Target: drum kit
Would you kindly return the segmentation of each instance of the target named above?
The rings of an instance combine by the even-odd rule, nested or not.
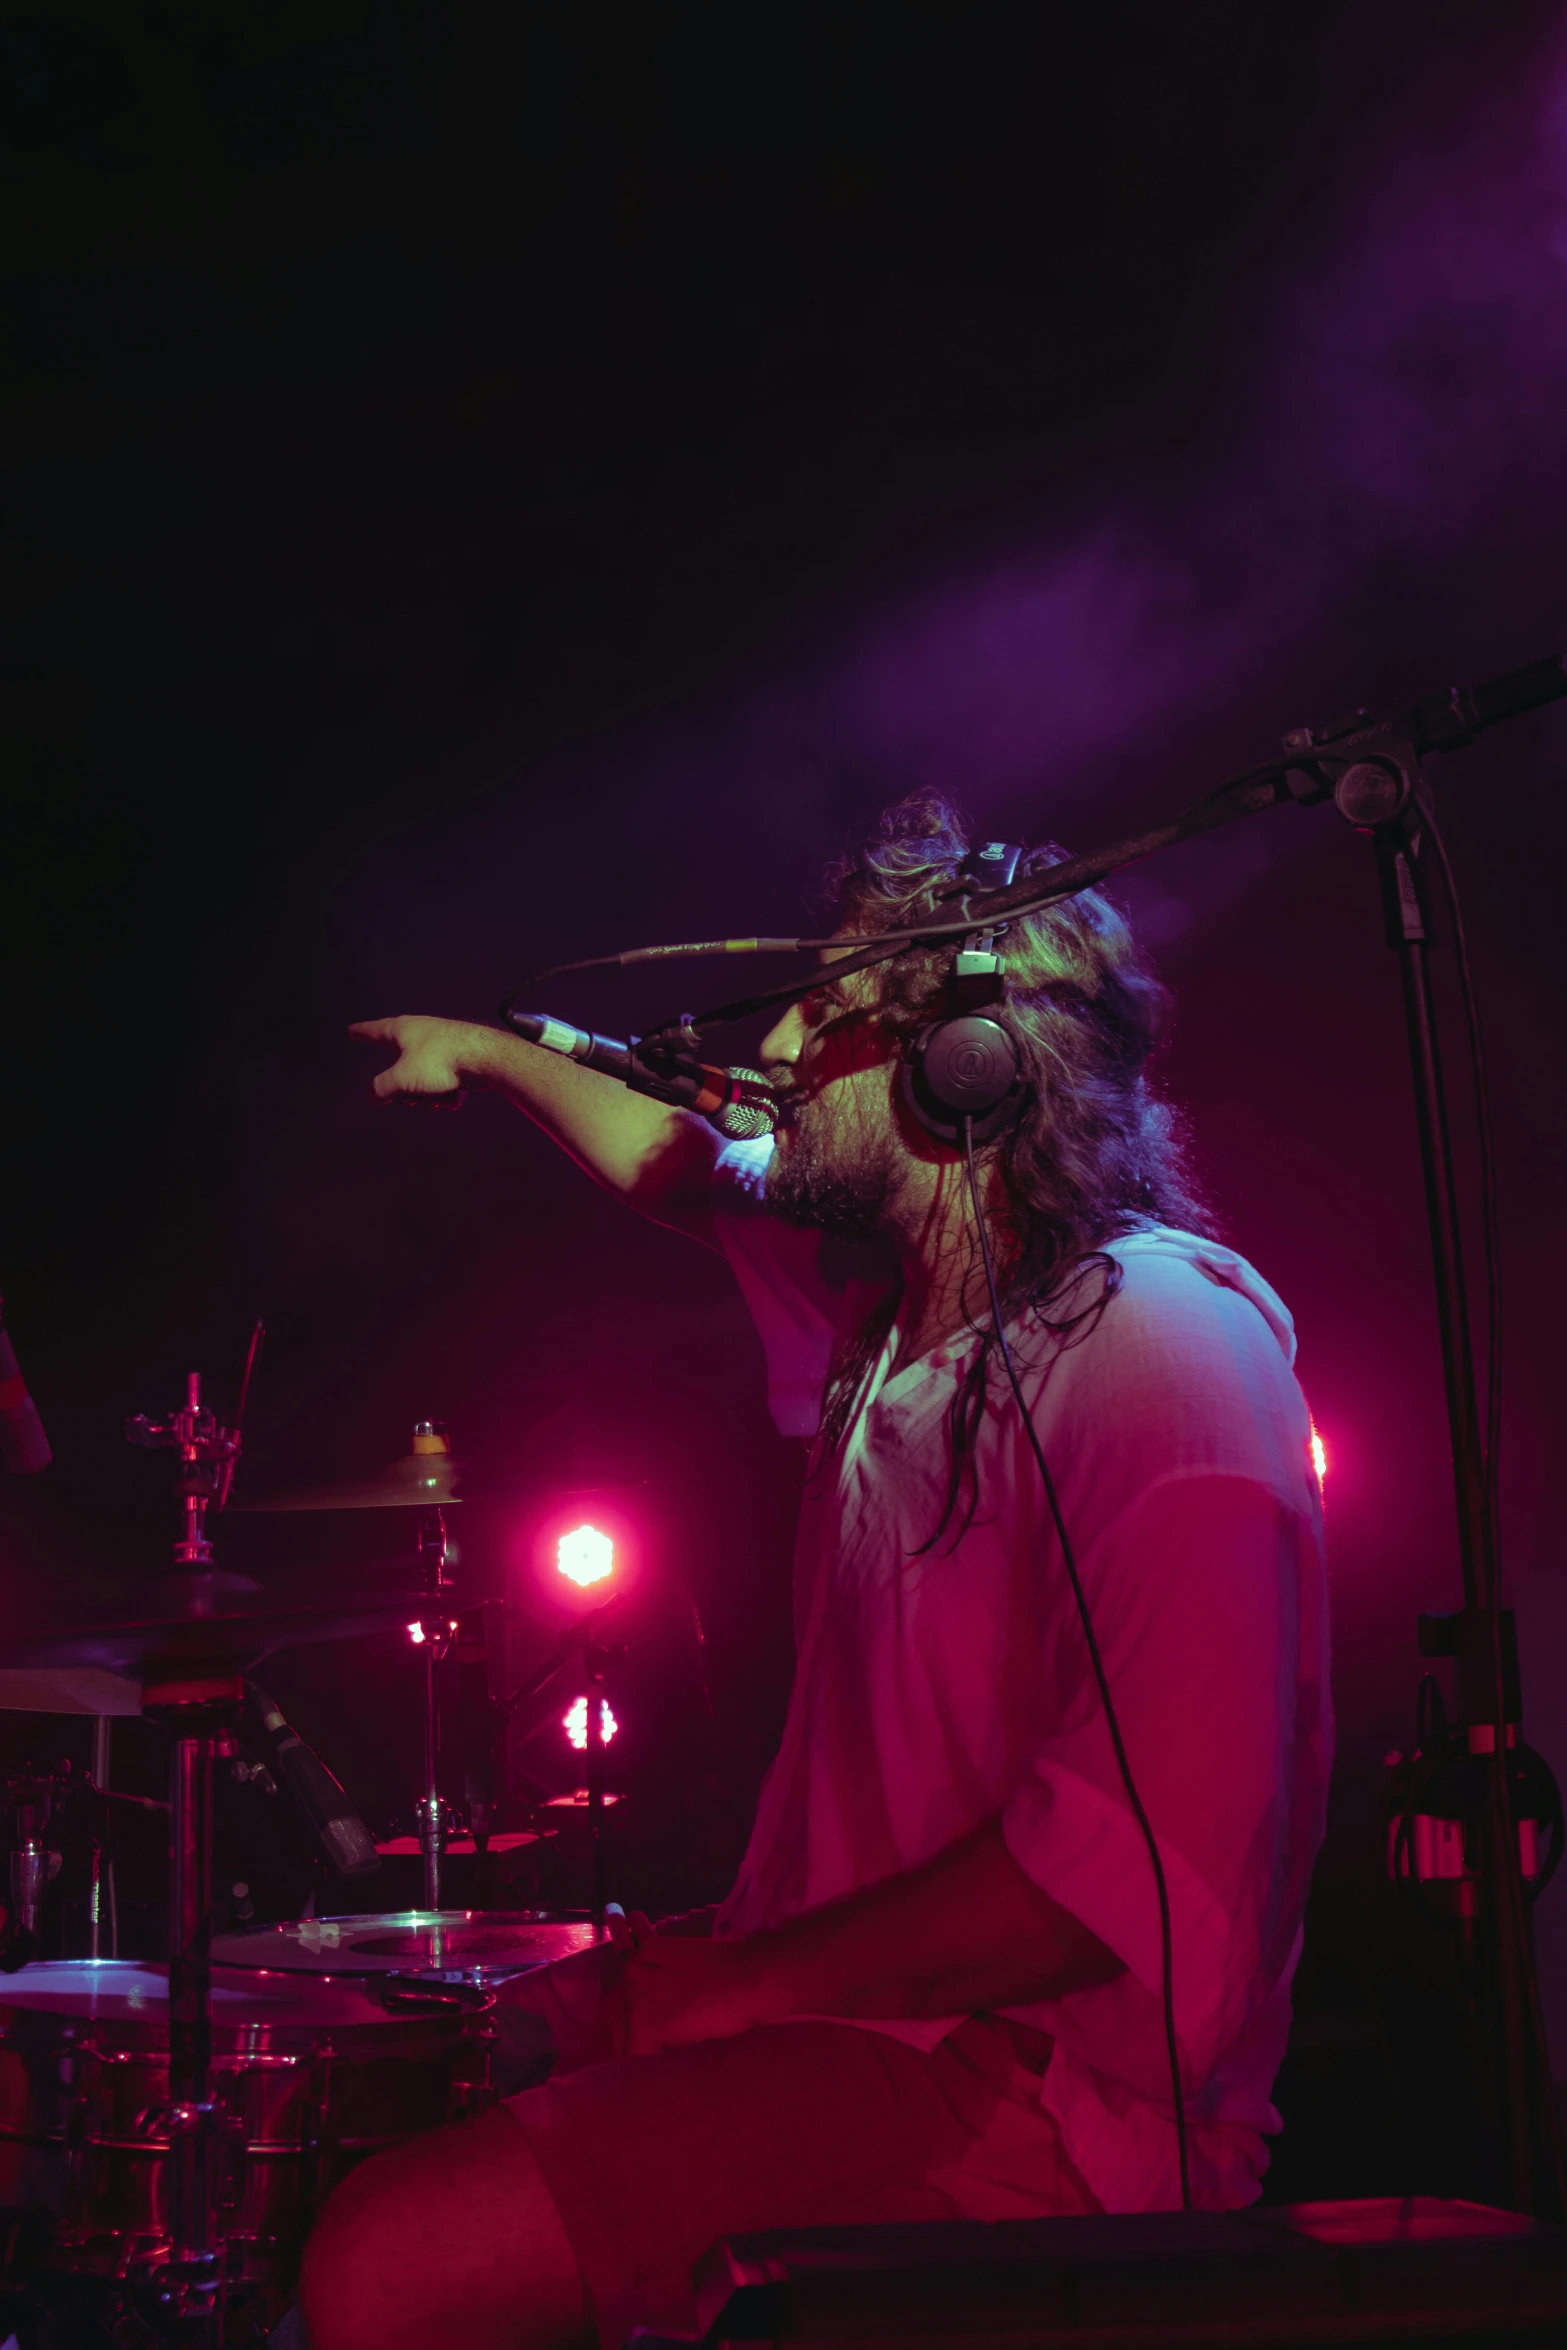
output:
[[[131,1441],[176,1452],[181,1523],[172,1570],[124,1621],[78,1621],[0,1640],[0,1707],[97,1714],[93,1771],[83,1779],[30,1777],[9,1787],[12,1901],[0,1947],[0,2210],[44,2216],[50,2274],[104,2281],[112,2339],[215,2345],[264,2339],[263,2307],[282,2308],[299,2250],[325,2195],[365,2155],[480,2109],[492,2099],[490,2012],[498,1983],[588,1946],[603,1934],[602,1843],[595,1864],[596,1913],[442,1909],[447,1851],[489,1844],[493,1817],[479,1805],[463,1839],[438,1788],[437,1670],[457,1635],[443,1509],[458,1499],[458,1469],[441,1430],[420,1422],[411,1453],[378,1478],[251,1503],[257,1509],[400,1507],[419,1511],[413,1588],[286,1599],[216,1567],[206,1519],[227,1500],[241,1437],[211,1412],[192,1373],[183,1407],[163,1422],[129,1422]],[[395,1624],[423,1643],[424,1757],[416,1811],[424,1900],[419,1910],[299,1920],[213,1935],[213,1766],[232,1755],[253,1669],[279,1649],[384,1631]],[[80,1789],[100,1822],[114,1802],[169,1812],[169,1956],[166,1966],[102,1954],[103,1832],[93,1829],[89,1958],[39,1959],[37,1926],[50,1864],[47,1818]],[[165,1727],[171,1752],[168,1806],[107,1790],[108,1719],[134,1711]],[[344,1873],[358,1873],[351,1843],[332,1843],[333,1822],[365,1832],[332,1777],[275,1713],[274,1757]],[[519,1698],[560,1669],[564,1648]]]

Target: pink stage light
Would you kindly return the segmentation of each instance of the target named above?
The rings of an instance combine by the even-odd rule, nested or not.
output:
[[[407,1626],[408,1636],[411,1642],[417,1645],[423,1643],[425,1639],[425,1633],[422,1623],[414,1622]]]
[[[584,1523],[559,1536],[556,1551],[556,1565],[559,1573],[581,1589],[607,1580],[614,1570],[615,1546],[611,1537],[589,1523]]]
[[[1321,1436],[1314,1423],[1311,1424],[1310,1449],[1313,1464],[1320,1489],[1324,1485],[1328,1466],[1326,1449]]]
[[[572,1745],[579,1750],[585,1750],[587,1745],[587,1699],[580,1694],[563,1717],[563,1726]],[[618,1726],[607,1700],[601,1700],[601,1722],[603,1739],[606,1745],[615,1734]]]

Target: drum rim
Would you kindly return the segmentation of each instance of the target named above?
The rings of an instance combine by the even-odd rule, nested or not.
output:
[[[356,2016],[310,2015],[309,2005],[325,1993],[348,1993],[371,2008],[380,2005],[365,1975],[262,1967],[241,1968],[213,1962],[214,1986],[234,1996],[259,1998],[258,1978],[276,1985],[276,1996],[245,2017],[219,2006],[212,2016],[212,2042],[215,2071],[272,2053],[292,2057],[332,2051],[393,2055],[400,2039],[413,2048],[459,2036],[480,2010],[443,1993],[441,1985],[397,1978],[398,2007]],[[88,1958],[43,1960],[0,1982],[0,2049],[21,2053],[24,2045],[68,2041],[86,2054],[95,2043],[127,2051],[167,2054],[168,2012],[99,2012],[69,2003],[69,1983],[59,1983],[60,1970],[84,1970],[79,1980],[113,1993],[115,1984],[136,1976],[154,1978],[167,1991],[167,1962]],[[31,1978],[40,1996],[35,2000],[17,1995]],[[46,1972],[56,1978],[47,1991],[37,1978]]]
[[[519,1935],[557,1927],[592,1927],[589,1911],[539,1910],[498,1911],[405,1909],[308,1920],[285,1920],[213,1937],[213,1965],[234,1972],[279,1974],[360,1981],[390,1975],[456,1980],[508,1971],[508,1952],[505,1946],[436,1954],[414,1950],[369,1952],[365,1944],[397,1934],[412,1935],[435,1926],[457,1933],[466,1928],[519,1929]],[[340,1939],[332,1944],[304,1939],[303,1929],[311,1925],[338,1928]],[[545,1955],[529,1955],[509,1972],[522,1972],[550,1962]],[[511,1955],[522,1953],[520,1938]]]

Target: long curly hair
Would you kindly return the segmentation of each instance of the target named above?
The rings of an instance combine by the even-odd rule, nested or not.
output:
[[[1113,1238],[1160,1224],[1211,1235],[1214,1223],[1189,1168],[1184,1122],[1150,1085],[1146,1069],[1168,1026],[1170,999],[1120,913],[1098,892],[1086,891],[1011,924],[1001,941],[1004,997],[992,1010],[1016,1042],[1027,1091],[1027,1108],[981,1155],[998,1169],[1005,1202],[1006,1258],[998,1270],[1006,1325],[1031,1328],[1060,1348],[1075,1343],[1094,1327],[1119,1286],[1120,1267],[1103,1251]],[[876,836],[830,868],[826,880],[836,928],[842,936],[894,930],[933,914],[954,918],[953,890],[972,842],[964,817],[942,795],[923,791],[885,811]],[[956,1010],[949,948],[907,950],[868,976],[880,986],[877,1015],[905,1054],[928,1023]],[[837,1448],[898,1308],[896,1295],[839,1346],[823,1401],[823,1450]],[[977,1322],[981,1343],[952,1407],[952,1473],[946,1508],[929,1548],[950,1524],[966,1482],[970,1491],[959,1534],[971,1523],[977,1503],[971,1467],[996,1334]],[[1047,843],[1024,856],[1019,875],[1064,861],[1067,851]]]

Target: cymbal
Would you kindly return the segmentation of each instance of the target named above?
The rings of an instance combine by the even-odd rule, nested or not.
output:
[[[502,1831],[490,1835],[487,1840],[487,1853],[500,1854],[538,1843],[541,1839],[537,1831]],[[382,1857],[420,1857],[423,1849],[419,1837],[409,1834],[376,1841],[376,1853]],[[446,1857],[473,1857],[478,1849],[470,1832],[452,1834],[444,1845]]]
[[[242,1672],[279,1649],[380,1632],[418,1619],[429,1607],[428,1595],[398,1591],[356,1592],[316,1596],[304,1603],[274,1591],[233,1592],[239,1578],[194,1576],[184,1593],[170,1585],[141,1585],[125,1595],[139,1611],[127,1621],[73,1624],[0,1635],[0,1667],[15,1670],[89,1666],[142,1681]]]
[[[138,1680],[92,1665],[60,1665],[22,1670],[0,1669],[0,1710],[99,1716],[133,1716],[141,1713],[141,1692]]]
[[[403,1456],[371,1474],[232,1502],[230,1511],[255,1513],[450,1506],[460,1502],[464,1464],[445,1453],[418,1452]]]

